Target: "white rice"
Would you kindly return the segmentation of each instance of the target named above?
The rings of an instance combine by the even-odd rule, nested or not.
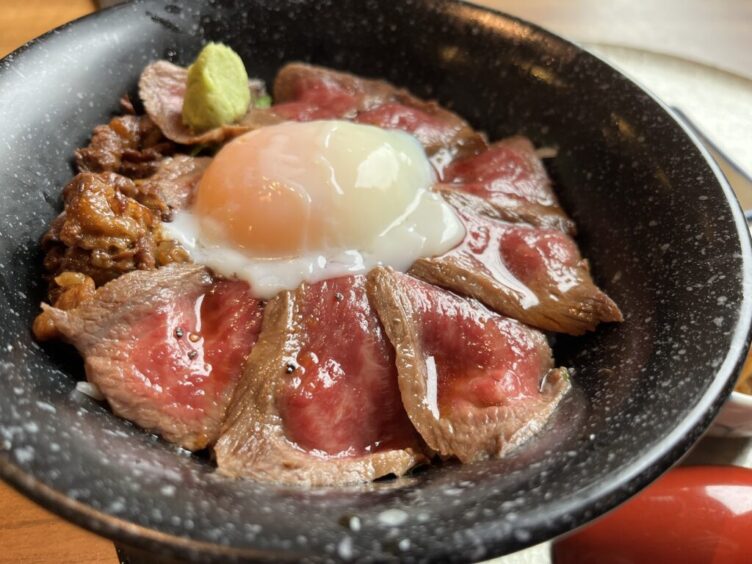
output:
[[[85,381],[80,381],[76,383],[76,390],[81,393],[94,399],[98,401],[104,400],[105,398],[98,386],[89,382]]]
[[[558,147],[541,147],[537,149],[536,148],[535,152],[538,157],[542,159],[553,158],[557,157],[558,151]]]

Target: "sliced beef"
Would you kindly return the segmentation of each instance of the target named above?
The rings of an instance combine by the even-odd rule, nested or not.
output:
[[[477,213],[492,218],[514,223],[526,223],[533,226],[549,229],[556,229],[568,234],[573,234],[576,230],[575,224],[566,216],[563,210],[554,214],[551,209],[510,196],[496,195],[493,199],[493,203],[486,199],[464,190],[457,184],[447,184],[439,183],[434,186],[434,190],[441,193],[445,199],[456,207],[473,209]]]
[[[288,120],[301,121],[308,121],[320,119],[340,119],[353,120],[361,112],[375,108],[389,101],[393,100],[395,89],[385,81],[365,79],[348,73],[303,63],[289,63],[278,71],[273,88],[274,110]]]
[[[397,97],[400,102],[387,103],[372,110],[359,113],[355,121],[373,125],[386,129],[397,129],[412,134],[422,144],[439,174],[443,174],[444,167],[457,157],[472,155],[484,150],[486,145],[485,137],[476,132],[463,120],[434,102],[426,102],[412,96],[403,91],[398,91]]]
[[[454,456],[465,462],[501,456],[539,431],[570,387],[566,371],[554,368],[551,351],[543,334],[516,321],[491,312],[474,300],[465,299],[406,275],[379,267],[369,274],[369,292],[391,342],[395,345],[401,397],[410,419],[429,447],[445,457]]]
[[[148,115],[167,138],[177,143],[188,145],[218,143],[259,127],[283,121],[270,109],[259,109],[251,105],[246,115],[237,122],[203,132],[194,132],[182,122],[182,111],[187,79],[187,69],[165,61],[158,61],[147,66],[142,73],[139,82],[139,94]],[[252,81],[248,84],[252,94],[252,102],[263,94],[263,85],[257,81]]]
[[[575,225],[560,206],[547,173],[531,142],[523,137],[513,137],[495,143],[479,154],[454,161],[444,172],[443,182],[450,188],[477,196],[487,201],[491,206],[491,213],[504,219],[521,220],[541,227],[558,229],[571,234],[575,234]]]
[[[87,147],[75,150],[76,164],[80,172],[115,172],[131,178],[144,178],[153,174],[163,157],[173,153],[175,149],[174,144],[168,141],[148,116],[124,115],[112,119],[109,124],[96,126],[90,143]]]
[[[252,297],[248,285],[239,281],[214,280],[203,267],[195,265],[173,265],[156,270],[131,272],[122,276],[100,288],[75,308],[64,310],[43,305],[46,314],[63,338],[74,345],[84,358],[87,379],[98,386],[115,413],[190,450],[202,449],[215,441],[246,357],[251,350],[261,329],[262,304]]]
[[[139,93],[148,115],[168,139],[183,144],[219,143],[256,128],[286,120],[305,121],[320,119],[335,119],[352,120],[388,128],[404,130],[416,136],[423,143],[437,168],[443,168],[452,158],[478,153],[487,146],[484,136],[474,131],[463,119],[433,102],[426,102],[384,81],[364,79],[347,73],[300,63],[291,63],[280,69],[274,84],[275,105],[267,109],[252,108],[238,122],[204,132],[193,132],[182,122],[182,109],[188,70],[165,61],[157,61],[144,69],[139,82]]]
[[[367,298],[364,276],[348,276],[313,284],[304,284],[294,292],[283,292],[267,304],[261,336],[250,358],[229,410],[225,430],[215,447],[219,471],[227,475],[248,477],[267,482],[312,485],[337,485],[367,481],[389,474],[401,475],[422,459],[417,436],[401,404],[393,351]]]
[[[425,146],[427,153],[433,157],[434,163],[442,167],[455,156],[476,154],[487,146],[484,136],[476,132],[461,118],[434,102],[427,102],[412,95],[405,90],[396,88],[385,81],[366,79],[347,73],[301,63],[290,63],[280,70],[274,83],[275,112],[288,119],[300,121],[319,119],[346,119],[390,129],[399,129],[412,134]]]
[[[460,245],[440,257],[418,259],[411,268],[411,273],[424,280],[477,299],[496,311],[541,329],[578,335],[595,328],[600,322],[621,321],[622,317],[617,305],[595,285],[590,275],[588,262],[581,258],[575,241],[561,230],[540,228],[524,223],[510,223],[479,214],[474,204],[455,208],[466,229],[466,236]]]
[[[212,159],[208,157],[193,157],[186,155],[174,155],[176,156],[162,160],[159,167],[153,175],[138,185],[138,193],[133,196],[140,202],[159,214],[163,221],[170,220],[174,212],[189,207],[202,176]]]

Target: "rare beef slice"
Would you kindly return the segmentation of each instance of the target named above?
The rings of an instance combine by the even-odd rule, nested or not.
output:
[[[441,256],[416,260],[411,269],[411,273],[424,280],[478,300],[495,311],[540,329],[578,335],[595,328],[601,322],[622,321],[622,315],[615,303],[595,285],[590,274],[588,262],[582,258],[574,240],[562,230],[541,228],[524,222],[513,223],[492,217],[480,211],[487,202],[469,194],[444,193],[445,197],[455,208],[466,229],[465,239],[458,246]]]
[[[485,149],[487,144],[484,136],[471,128],[463,119],[432,101],[425,101],[382,80],[366,79],[348,73],[302,63],[289,63],[280,70],[274,84],[274,111],[285,118],[300,121],[307,121],[315,119],[344,119],[385,128],[405,131],[415,136],[423,145],[436,166],[440,169],[457,156],[473,155]]]
[[[493,313],[474,300],[469,300],[390,269],[379,267],[369,274],[369,294],[388,335],[395,348],[402,401],[413,424],[429,447],[444,457],[456,457],[465,463],[503,455],[524,442],[543,428],[570,386],[566,370],[554,368],[551,350],[543,334],[514,320]]]
[[[248,286],[245,282],[213,279],[203,266],[179,264],[148,271],[134,271],[104,285],[74,309],[64,310],[43,305],[45,312],[63,338],[74,345],[84,358],[87,380],[98,386],[115,413],[191,451],[204,448],[215,441],[246,357],[253,347],[261,327],[262,304],[252,297]]]
[[[558,229],[572,235],[576,230],[575,225],[560,206],[545,168],[532,143],[524,137],[518,136],[498,141],[479,154],[456,160],[444,171],[442,189],[475,195],[484,200],[489,206],[483,206],[482,211],[492,216],[512,221],[523,221],[539,227]]]
[[[418,436],[405,412],[400,398],[393,350],[367,298],[364,275],[342,277],[313,284],[304,283],[294,292],[283,292],[268,303],[264,317],[263,330],[233,399],[223,433],[214,448],[219,470],[226,475],[248,477],[261,481],[303,485],[338,485],[369,481],[388,474],[401,475],[423,459]]]

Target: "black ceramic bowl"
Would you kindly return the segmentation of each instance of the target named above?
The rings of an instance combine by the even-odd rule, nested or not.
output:
[[[157,0],[123,6],[77,21],[33,42],[0,62],[0,425],[0,476],[38,502],[78,524],[129,545],[195,560],[341,558],[469,561],[517,550],[581,525],[629,497],[674,463],[703,432],[730,391],[747,343],[750,320],[750,247],[747,228],[731,191],[705,153],[658,102],[606,64],[572,44],[517,19],[458,2],[420,0],[392,3],[346,0],[170,2]],[[409,478],[348,489],[302,490],[229,480],[216,475],[208,461],[177,452],[173,447],[111,415],[106,408],[73,391],[76,379],[83,377],[80,361],[63,346],[40,347],[28,331],[43,295],[38,239],[60,208],[60,189],[70,177],[73,149],[86,143],[93,126],[107,120],[148,62],[161,57],[188,64],[207,40],[225,41],[242,54],[252,74],[270,80],[284,61],[305,60],[388,80],[450,106],[494,139],[521,131],[539,144],[558,147],[558,156],[549,163],[564,205],[580,226],[578,239],[597,279],[620,305],[627,320],[582,338],[559,340],[555,349],[559,363],[574,368],[577,389],[548,433],[514,458],[466,466],[446,465]],[[347,526],[358,515],[361,528]]]

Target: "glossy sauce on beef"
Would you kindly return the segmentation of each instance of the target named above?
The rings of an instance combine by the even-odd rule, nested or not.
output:
[[[557,229],[545,229],[522,222],[514,223],[497,219],[478,211],[471,197],[463,199],[456,209],[466,229],[466,235],[461,244],[442,256],[417,260],[411,269],[414,276],[479,300],[495,311],[541,329],[578,335],[595,328],[601,321],[621,321],[621,311],[593,282],[587,261],[582,259],[574,241],[565,233]]]
[[[365,289],[365,276],[349,276],[308,285],[299,294],[299,340],[291,372],[278,396],[278,404],[288,437],[302,448],[331,455],[350,456],[405,446],[414,440],[414,432],[400,399],[393,348],[386,338],[381,324],[369,304]]]
[[[575,234],[575,225],[560,206],[547,173],[531,142],[524,137],[511,137],[495,143],[478,154],[455,160],[444,171],[442,181],[449,187],[481,198],[490,204],[503,219],[526,222],[536,226],[556,228],[570,234]]]
[[[551,351],[543,334],[514,320],[493,313],[474,300],[468,300],[407,275],[380,268],[371,272],[371,294],[377,310],[396,349],[401,395],[410,418],[428,446],[445,456],[456,456],[465,462],[499,455],[516,446],[543,427],[561,398],[569,388],[569,383],[562,371],[554,368]]]
[[[44,315],[57,333],[77,348],[85,360],[87,379],[99,388],[115,412],[191,450],[203,448],[217,439],[226,408],[242,371],[245,359],[255,344],[261,328],[262,306],[244,282],[213,279],[201,266],[173,265],[156,270],[130,272],[108,283],[68,310],[45,306]]]
[[[453,295],[433,288],[410,277],[403,277],[403,281],[412,299],[414,313],[419,319],[422,337],[422,351],[429,363],[429,378],[436,377],[437,400],[436,413],[439,417],[464,413],[469,409],[496,406],[539,396],[541,376],[552,368],[551,353],[541,334],[530,330],[514,320],[495,315],[471,301],[459,299]]]
[[[165,303],[133,324],[133,338],[130,345],[132,360],[141,380],[155,401],[162,402],[180,412],[180,416],[201,418],[217,397],[233,387],[241,372],[244,360],[255,342],[260,331],[262,311],[257,300],[252,297],[248,285],[241,281],[217,280],[207,292],[183,295],[170,303]]]

